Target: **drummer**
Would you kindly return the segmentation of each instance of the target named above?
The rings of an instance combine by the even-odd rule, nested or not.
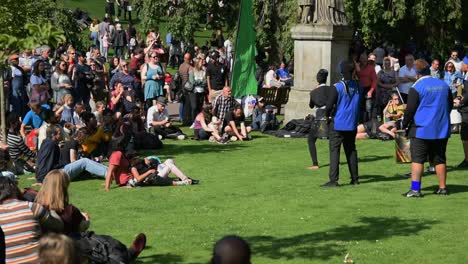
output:
[[[448,193],[446,186],[446,148],[448,139],[450,136],[450,112],[452,108],[452,95],[450,91],[450,87],[443,81],[430,76],[430,71],[428,63],[425,60],[419,59],[415,62],[415,66],[417,73],[417,80],[409,90],[407,106],[403,123],[403,128],[407,129],[408,136],[411,141],[411,155],[412,159],[411,172],[411,189],[402,196],[408,197],[422,197],[421,188],[421,177],[427,157],[434,162],[436,173],[439,179],[439,188],[434,193],[438,195],[447,195]]]
[[[331,89],[330,86],[326,85],[327,80],[328,76],[328,71],[325,69],[320,69],[316,77],[318,83],[316,87],[310,92],[310,96],[309,107],[312,108],[317,107],[316,112],[316,118],[319,119],[319,111],[322,110],[323,112],[323,116],[325,116],[325,109],[324,109],[328,99],[329,90]],[[314,170],[319,168],[317,156],[316,144],[317,136],[317,130],[315,126],[310,129],[308,137],[308,142],[309,150],[312,162],[312,166],[308,167],[308,169]]]

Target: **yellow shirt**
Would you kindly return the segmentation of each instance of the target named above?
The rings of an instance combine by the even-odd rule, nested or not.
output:
[[[92,135],[87,137],[83,144],[82,145],[83,155],[88,156],[96,150],[101,143],[110,141],[112,135],[103,131],[105,130],[101,127],[99,127],[96,132]]]
[[[401,104],[403,105],[398,105],[395,110],[393,105],[390,105],[387,109],[388,113],[393,114],[402,115],[399,117],[403,116],[405,109],[405,105]],[[391,119],[393,121],[395,121],[399,119],[400,118],[396,116],[392,116]]]

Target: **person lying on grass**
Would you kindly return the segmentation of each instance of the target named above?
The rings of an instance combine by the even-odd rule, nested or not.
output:
[[[131,174],[134,177],[127,182],[127,186],[133,187],[144,186],[177,186],[194,184],[198,184],[199,180],[195,180],[188,177],[178,168],[172,159],[167,159],[163,164],[158,157],[154,156],[150,156],[144,159],[136,158],[131,159]],[[172,173],[177,176],[178,179],[175,179],[168,177],[170,173]]]
[[[111,148],[109,160],[109,168],[106,177],[104,190],[108,191],[112,182],[115,181],[120,186],[126,186],[131,187],[145,185],[156,185],[160,186],[173,185],[188,185],[193,183],[193,180],[184,175],[175,165],[171,159],[163,163],[158,162],[155,158],[151,157],[148,159],[141,161],[134,160],[134,165],[132,170],[130,161],[136,158],[136,152],[133,150],[126,150],[129,141],[129,137],[125,135],[121,136],[122,137],[114,138],[111,142]],[[167,179],[167,177],[171,171],[178,176],[181,181],[176,184],[172,184],[175,181]],[[148,179],[145,184],[146,177]]]

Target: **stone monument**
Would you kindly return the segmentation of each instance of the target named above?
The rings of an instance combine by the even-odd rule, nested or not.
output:
[[[313,112],[309,107],[309,92],[317,86],[316,77],[317,72],[322,68],[329,70],[328,84],[336,83],[341,77],[338,68],[339,62],[348,57],[349,45],[352,39],[353,31],[348,25],[344,9],[344,0],[298,0],[300,11],[300,23],[291,29],[294,42],[294,86],[291,90],[288,103],[285,107],[285,122],[294,119],[302,118]]]

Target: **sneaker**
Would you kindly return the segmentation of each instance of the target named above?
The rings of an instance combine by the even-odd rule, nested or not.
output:
[[[158,135],[158,139],[161,140],[163,139],[162,135]]]
[[[444,196],[448,195],[448,192],[446,188],[440,188],[434,192],[434,194],[439,195],[446,195]]]
[[[229,140],[234,142],[238,140],[236,136],[233,136],[230,138],[231,139]]]
[[[409,198],[419,198],[423,197],[422,193],[419,191],[409,190],[409,191],[403,194],[402,195]]]
[[[177,140],[184,140],[185,139],[185,135],[178,135],[177,138]]]
[[[320,187],[327,188],[339,187],[340,185],[339,186],[338,182],[330,182],[332,181],[328,182],[324,184],[320,185]]]
[[[224,133],[222,137],[224,139],[229,139],[229,135],[226,133]]]
[[[136,187],[136,186],[138,182],[135,178],[130,179],[127,183],[127,187],[128,186],[133,188]]]
[[[431,166],[430,166],[426,169],[426,173],[429,174],[435,174],[435,167]]]
[[[130,251],[132,252],[132,258],[134,259],[138,257],[138,256],[145,247],[146,245],[146,235],[143,233],[139,233],[141,234],[138,234],[130,247]]]
[[[192,184],[190,182],[190,180],[186,179],[188,180],[178,181],[173,182],[176,183],[173,185],[179,186],[183,186]]]
[[[214,136],[210,136],[209,138],[209,142],[216,142],[216,140]]]
[[[458,168],[468,168],[468,161],[464,159],[457,167]]]
[[[191,184],[194,185],[201,183],[200,182],[200,181],[195,179],[191,179]]]
[[[229,139],[226,139],[222,138],[218,141],[216,142],[219,144],[228,144],[229,143]]]

